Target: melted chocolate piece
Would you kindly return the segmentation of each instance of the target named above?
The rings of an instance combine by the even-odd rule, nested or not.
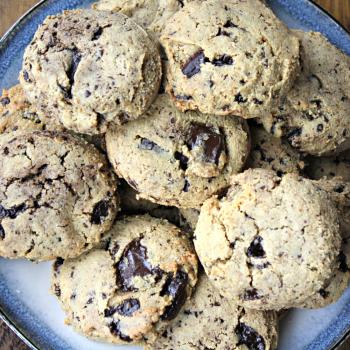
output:
[[[136,311],[140,309],[140,303],[138,299],[125,299],[122,304],[118,305],[116,308],[116,312],[123,316],[131,317]]]
[[[187,157],[181,153],[176,151],[174,155],[174,158],[179,161],[180,165],[180,168],[184,171],[186,171],[188,167],[188,161],[189,161],[188,157]]]
[[[191,151],[194,147],[199,147],[203,148],[203,158],[205,162],[213,163],[218,164],[220,156],[224,149],[225,144],[223,134],[217,133],[213,127],[203,124],[193,123],[190,128],[188,138],[188,146]]]
[[[118,337],[122,340],[126,342],[131,342],[132,340],[130,337],[123,334],[120,329],[120,322],[118,321],[113,321],[113,322],[109,324],[109,328],[111,333],[112,334],[117,337]]]
[[[140,143],[138,146],[139,149],[147,150],[151,150],[156,152],[159,153],[164,152],[164,148],[163,150],[160,146],[146,138],[142,138],[140,139]]]
[[[249,257],[260,258],[264,258],[266,255],[262,245],[263,238],[261,236],[257,236],[251,243],[247,251],[248,258]]]
[[[9,209],[4,208],[1,204],[0,207],[0,219],[5,218],[15,219],[16,217],[26,209],[26,207],[24,203],[21,204],[13,207]]]
[[[101,36],[103,32],[103,28],[102,27],[98,27],[95,32],[94,32],[92,37],[91,40],[93,41],[98,40]]]
[[[236,28],[239,27],[230,20],[228,20],[224,25],[223,27],[226,28]]]
[[[300,136],[302,132],[302,129],[300,128],[291,128],[287,135],[286,135],[288,140],[291,142],[293,142],[293,139]]]
[[[1,240],[5,239],[5,231],[2,225],[0,223],[0,238]]]
[[[220,67],[221,66],[228,65],[232,65],[234,62],[231,56],[224,54],[223,55],[217,58],[213,59],[211,63],[216,66]]]
[[[253,288],[251,289],[249,289],[245,290],[245,292],[243,296],[243,300],[246,301],[251,301],[260,299],[263,297],[258,293],[257,289]]]
[[[144,276],[152,274],[161,274],[158,270],[153,268],[147,260],[147,251],[145,247],[140,244],[140,239],[136,239],[127,245],[120,260],[116,266],[117,274],[117,282],[123,291],[134,291],[136,290],[132,283],[133,278],[136,276],[144,277]]]
[[[326,299],[330,294],[330,293],[323,289],[321,289],[319,290],[319,294],[320,294],[322,298]]]
[[[27,71],[25,69],[23,72],[23,77],[25,81],[31,83],[32,82],[30,78],[29,79],[29,75]]]
[[[8,105],[10,103],[10,99],[7,97],[2,98],[0,99],[0,103],[4,106]]]
[[[103,200],[95,204],[92,214],[91,219],[91,223],[97,225],[101,224],[108,215],[109,211],[109,202],[104,200]]]
[[[177,95],[174,97],[178,100],[188,101],[193,99],[193,98],[192,96],[184,95]]]
[[[162,320],[171,320],[175,318],[184,304],[187,298],[187,290],[186,290],[188,283],[188,277],[187,273],[180,271],[179,270],[174,278],[173,275],[169,275],[164,285],[160,294],[161,296],[170,295],[173,299],[171,305],[167,306],[162,316]]]
[[[242,103],[246,103],[247,101],[247,99],[244,99],[242,95],[239,93],[235,95],[235,102],[240,103],[238,104]]]
[[[349,267],[347,263],[347,259],[346,255],[342,252],[341,251],[338,257],[339,265],[339,270],[344,273],[348,272],[350,271]]]
[[[236,345],[244,345],[248,347],[248,349],[253,350],[265,350],[265,342],[262,336],[257,333],[252,327],[250,327],[244,323],[240,322],[236,327],[235,329],[235,333],[238,337],[238,344]]]
[[[182,68],[182,73],[188,77],[186,78],[190,78],[197,74],[201,71],[201,64],[205,63],[206,61],[205,55],[203,50],[199,50],[193,55],[192,55]]]
[[[56,272],[58,272],[60,268],[63,264],[64,263],[64,259],[61,258],[57,258],[54,263],[53,266],[53,270]]]
[[[55,284],[54,287],[54,292],[57,297],[60,297],[61,295],[61,290],[59,285]]]
[[[189,189],[191,185],[190,184],[188,180],[186,178],[185,180],[185,184],[184,185],[183,192],[187,192],[185,193],[189,192]]]

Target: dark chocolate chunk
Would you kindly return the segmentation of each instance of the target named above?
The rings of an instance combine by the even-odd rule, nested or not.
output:
[[[264,258],[266,255],[262,245],[263,239],[261,236],[257,236],[251,243],[247,250],[247,253],[248,257],[260,258]]]
[[[92,37],[91,40],[94,41],[99,39],[103,32],[103,28],[102,27],[98,27],[94,32]]]
[[[225,28],[236,28],[239,27],[235,24],[230,20],[229,20],[222,26]]]
[[[175,98],[178,100],[188,101],[193,99],[192,96],[184,95],[175,95]]]
[[[350,271],[349,267],[347,263],[347,259],[346,255],[342,252],[341,251],[338,257],[339,266],[339,270],[344,273],[348,272]]]
[[[167,295],[172,297],[172,301],[171,305],[167,306],[162,316],[162,320],[171,320],[175,318],[184,304],[187,298],[187,294],[188,276],[186,272],[178,271],[174,278],[173,274],[168,277],[161,291],[160,295],[163,296]]]
[[[64,263],[64,259],[61,258],[57,258],[54,263],[53,266],[53,270],[56,272],[58,272],[60,268],[63,264]]]
[[[225,143],[223,135],[215,130],[212,126],[208,126],[204,124],[192,123],[189,130],[188,141],[188,146],[190,150],[196,147],[201,147],[203,150],[203,160],[206,162],[218,164],[221,153],[225,150]]]
[[[183,6],[184,8],[184,4],[183,0],[177,0],[182,8]]]
[[[317,130],[318,132],[322,132],[324,129],[324,128],[323,124],[318,124],[317,126]]]
[[[95,204],[92,214],[91,219],[91,223],[97,225],[101,224],[108,215],[109,213],[109,202],[104,200],[103,200]]]
[[[211,63],[216,66],[220,67],[221,66],[228,65],[232,65],[234,62],[231,56],[227,55],[228,54],[223,54],[223,55],[219,57],[212,60]]]
[[[235,102],[240,103],[246,103],[247,101],[247,99],[244,99],[242,95],[240,94],[242,93],[239,93],[235,95]]]
[[[0,219],[5,218],[15,219],[16,217],[26,209],[26,207],[24,203],[21,204],[17,206],[13,206],[12,208],[7,209],[1,205],[0,206]]]
[[[136,239],[127,245],[120,260],[116,266],[117,274],[117,282],[120,287],[123,291],[134,291],[135,289],[132,283],[133,277],[138,276],[143,277],[147,275],[153,274],[157,275],[161,273],[158,269],[154,269],[148,261],[147,258],[147,251],[145,247],[141,245],[140,239]]]
[[[0,223],[0,238],[1,240],[5,239],[5,231],[2,225]]]
[[[120,329],[120,322],[118,321],[113,321],[113,322],[109,324],[109,328],[111,333],[115,336],[119,337],[122,340],[126,342],[131,342],[132,340],[130,337],[123,334]]]
[[[188,192],[190,187],[190,184],[188,180],[186,178],[185,180],[185,184],[184,185],[183,192]]]
[[[235,333],[238,337],[238,344],[236,345],[245,345],[250,350],[265,350],[265,342],[262,336],[257,333],[256,330],[242,322],[239,322],[235,329]]]
[[[138,147],[140,149],[146,150],[150,150],[154,151],[158,153],[164,152],[164,148],[163,150],[160,146],[146,138],[141,138]]]
[[[251,289],[249,289],[245,290],[243,297],[243,300],[248,301],[257,300],[262,298],[262,296],[258,293],[257,289],[253,288]]]
[[[138,299],[125,299],[122,304],[118,305],[116,308],[116,312],[120,314],[121,315],[130,317],[131,316],[138,310],[140,309],[140,303]]]
[[[27,71],[25,69],[23,72],[23,77],[25,81],[31,83],[32,82],[30,78],[29,79],[29,75]]]
[[[201,69],[201,64],[205,63],[206,59],[203,50],[199,50],[193,55],[192,55],[182,68],[182,73],[188,77],[189,78],[190,78],[199,73]]]
[[[321,289],[319,290],[319,294],[320,294],[322,298],[326,299],[330,294],[329,292],[323,289]]]
[[[10,99],[8,97],[4,97],[0,99],[0,103],[4,106],[8,105],[10,103]]]
[[[333,188],[333,191],[337,193],[343,193],[345,189],[345,185],[340,184]]]
[[[254,104],[258,105],[262,105],[263,103],[264,102],[256,98],[253,98],[253,100]]]
[[[174,155],[174,158],[179,161],[180,165],[180,167],[183,171],[187,171],[186,170],[188,166],[188,161],[189,161],[188,157],[187,157],[181,153],[176,151]]]
[[[109,308],[104,310],[104,316],[106,317],[110,317],[114,315],[116,311],[116,308],[115,307],[111,307]]]
[[[302,129],[300,128],[291,128],[287,135],[286,135],[289,140],[291,141],[296,137],[300,136],[302,132]]]
[[[322,101],[320,99],[317,99],[309,101],[317,106],[317,108],[321,108],[322,104]]]
[[[57,297],[60,297],[61,295],[61,290],[59,285],[55,284],[54,287],[54,292]]]

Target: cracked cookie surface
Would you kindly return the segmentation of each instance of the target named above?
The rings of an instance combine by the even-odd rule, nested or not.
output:
[[[228,195],[220,200],[214,197],[206,201],[202,207],[195,233],[195,248],[208,275],[218,289],[229,299],[239,299],[240,305],[254,309],[272,309],[277,310],[297,306],[319,291],[335,270],[340,249],[340,238],[338,212],[329,195],[318,187],[311,181],[294,174],[287,174],[280,178],[272,171],[260,169],[252,169],[233,177]]]
[[[45,112],[58,117],[60,122],[67,128],[79,133],[98,134],[104,133],[109,124],[120,124],[128,120],[137,118],[146,111],[158,92],[161,76],[161,64],[157,47],[143,29],[123,14],[89,10],[70,10],[55,16],[49,16],[39,28],[25,52],[23,66],[20,76],[21,83],[30,101]]]
[[[275,313],[259,311],[247,310],[242,307],[235,304],[231,304],[223,297],[219,293],[210,283],[206,275],[201,275],[199,279],[195,292],[191,299],[187,301],[177,317],[169,326],[167,330],[161,335],[154,345],[146,348],[148,350],[172,350],[176,349],[187,350],[205,350],[209,349],[224,350],[230,349],[231,350],[249,349],[260,350],[272,350],[277,348],[277,318]]]
[[[169,84],[167,90],[180,110],[198,110],[204,113],[239,116],[246,118],[254,118],[268,112],[288,92],[299,70],[299,42],[265,4],[258,0],[245,1],[241,0],[210,0],[202,2],[195,1],[188,4],[171,18],[165,28],[160,39],[169,60],[168,77]]]
[[[0,256],[8,258],[25,258],[36,261],[49,260],[58,257],[75,257],[98,243],[102,234],[110,229],[118,208],[116,193],[116,180],[105,159],[94,147],[67,134],[44,131],[33,131],[29,133],[3,134],[0,139]]]
[[[292,89],[278,109],[261,119],[267,131],[278,137],[286,137],[290,144],[302,152],[317,156],[334,154],[350,148],[350,117],[348,112],[350,108],[349,92],[350,80],[350,58],[334,46],[320,33],[312,32],[292,31],[301,40],[301,62],[302,70]]]
[[[52,291],[57,295],[67,316],[66,322],[72,325],[74,329],[87,336],[96,339],[118,344],[153,342],[157,336],[171,320],[175,318],[191,294],[197,279],[197,259],[191,244],[178,228],[164,220],[152,218],[147,216],[132,216],[116,222],[109,234],[105,238],[105,246],[91,251],[76,259],[56,261],[53,268]]]
[[[177,110],[167,95],[163,94],[158,96],[155,102],[140,120],[130,122],[120,127],[108,130],[106,137],[108,156],[117,174],[124,179],[139,192],[140,197],[147,199],[160,204],[191,208],[198,207],[209,197],[218,193],[228,186],[230,177],[242,169],[248,155],[250,147],[249,131],[246,122],[239,118],[224,117],[220,118],[210,115],[205,115],[195,112],[184,113]]]
[[[250,125],[252,144],[252,149],[248,158],[246,168],[260,168],[273,170],[280,176],[281,176],[287,173],[295,173],[300,174],[303,170],[305,165],[301,155],[286,142],[282,139],[273,137],[273,136],[260,127],[255,125]]]

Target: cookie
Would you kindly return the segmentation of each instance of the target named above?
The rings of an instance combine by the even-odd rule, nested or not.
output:
[[[199,209],[180,209],[180,213],[183,219],[185,225],[189,226],[190,230],[194,232],[197,224],[200,211]]]
[[[340,241],[338,212],[329,195],[318,187],[311,181],[294,174],[287,174],[280,178],[273,171],[261,169],[252,169],[233,177],[231,187],[226,197],[219,199],[214,197],[206,201],[202,207],[195,233],[195,247],[201,261],[209,277],[222,294],[231,300],[236,300],[242,306],[253,309],[279,310],[297,306],[319,291],[335,270],[340,249]]]
[[[298,307],[309,308],[319,308],[324,307],[337,301],[349,285],[350,281],[350,217],[350,184],[346,183],[340,178],[335,178],[331,180],[323,179],[317,182],[316,185],[330,193],[338,208],[339,212],[342,241],[340,253],[337,258],[337,267],[331,277],[317,293],[308,299]]]
[[[48,114],[56,116],[65,127],[76,132],[91,134],[104,134],[109,124],[120,124],[139,117],[146,111],[158,92],[161,76],[161,64],[157,47],[143,29],[123,14],[82,9],[69,11],[55,16],[49,16],[39,28],[24,55],[23,69],[20,74],[20,81],[30,101]]]
[[[54,119],[38,113],[36,109],[29,102],[21,86],[22,85],[16,85],[7,90],[4,90],[2,95],[0,98],[0,134],[9,133],[17,131],[38,131],[43,130],[60,131],[64,131],[64,128]]]
[[[123,178],[138,192],[140,197],[164,205],[189,208],[198,207],[208,198],[221,191],[228,186],[230,177],[242,169],[249,152],[250,140],[246,122],[238,118],[219,118],[209,115],[204,115],[194,112],[183,113],[177,110],[166,95],[159,95],[154,103],[142,118],[136,121],[132,121],[118,128],[109,129],[106,135],[108,157],[118,176]]]
[[[274,170],[279,177],[287,173],[302,173],[305,165],[300,154],[282,139],[273,137],[272,135],[268,133],[262,128],[256,125],[250,125],[252,144],[252,149],[245,168],[260,168]]]
[[[52,290],[59,299],[67,317],[66,322],[79,332],[93,339],[118,344],[153,342],[158,335],[171,320],[175,318],[190,295],[196,283],[197,267],[197,260],[191,244],[178,228],[164,220],[152,218],[146,215],[129,217],[116,222],[106,239],[106,247],[95,249],[78,258],[64,261],[57,260],[53,268]]]
[[[104,11],[119,12],[124,14],[133,19],[134,21],[145,29],[157,39],[158,39],[165,26],[171,17],[185,5],[188,2],[192,0],[100,0],[92,5],[92,8],[97,10]]]
[[[141,198],[139,198],[138,193],[123,180],[120,180],[118,187],[118,192],[120,200],[120,215],[133,215],[148,214],[153,217],[158,218],[162,218],[167,220],[177,226],[180,226],[180,221],[181,215],[179,211],[176,207],[168,207],[157,204]]]
[[[146,350],[172,350],[176,349],[187,350],[200,350],[211,349],[222,350],[255,349],[266,350],[277,349],[277,318],[275,313],[271,312],[256,311],[245,309],[235,303],[231,304],[214,289],[210,283],[207,277],[203,275],[199,279],[195,292],[192,298],[186,302],[183,309],[169,327],[156,342],[154,346],[146,347]]]
[[[203,113],[240,116],[244,118],[255,118],[270,111],[289,90],[299,70],[299,42],[265,4],[258,0],[245,1],[241,0],[210,0],[202,2],[195,1],[188,4],[169,19],[160,39],[169,60],[168,80],[169,84],[167,90],[180,110],[198,110]]]
[[[350,182],[350,150],[348,150],[343,152],[337,156],[331,157],[309,157],[308,161],[308,165],[306,169],[307,175],[316,180],[320,179],[324,177],[331,178],[338,177],[342,177],[345,182]]]
[[[116,215],[118,207],[116,193],[116,180],[105,159],[94,147],[67,134],[44,131],[34,131],[27,133],[4,134],[0,139],[0,256],[8,258],[25,258],[36,261],[49,260],[58,257],[68,258],[77,256],[86,250],[99,243],[102,234],[109,230]]]
[[[301,40],[301,57],[302,71],[293,88],[278,109],[267,115],[262,121],[267,131],[278,137],[284,136],[291,145],[300,151],[316,156],[336,154],[350,147],[350,118],[348,112],[350,108],[350,101],[348,95],[350,80],[350,58],[334,46],[320,33],[295,31],[294,34]]]

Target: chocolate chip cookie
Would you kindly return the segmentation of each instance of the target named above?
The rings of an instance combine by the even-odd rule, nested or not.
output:
[[[280,178],[273,171],[261,169],[251,169],[232,178],[232,183],[227,196],[220,200],[214,197],[204,202],[195,233],[195,247],[201,261],[209,277],[224,296],[232,300],[237,300],[240,305],[253,309],[267,309],[278,310],[300,305],[321,289],[335,271],[341,243],[339,228],[338,212],[328,193],[317,186],[311,181],[294,174],[287,174]]]
[[[146,347],[147,350],[172,350],[176,349],[183,350],[203,350],[207,349],[224,350],[252,349],[261,350],[276,349],[277,345],[277,319],[276,314],[272,312],[255,311],[245,309],[235,303],[231,304],[214,289],[205,275],[199,278],[197,287],[193,297],[185,303],[183,309],[169,327],[162,335],[153,346]]]
[[[285,136],[292,146],[303,152],[316,156],[327,155],[338,153],[350,147],[350,117],[348,112],[350,108],[349,92],[350,78],[350,58],[334,46],[323,36],[319,33],[294,31],[295,35],[300,39],[302,48],[301,55],[302,72],[291,91],[278,109],[267,115],[262,120],[267,131],[278,137]]]
[[[250,142],[248,129],[245,121],[238,118],[217,118],[211,115],[205,115],[195,112],[182,113],[175,108],[166,94],[159,96],[151,107],[141,119],[126,124],[117,128],[109,129],[106,135],[107,148],[109,159],[117,174],[124,179],[138,192],[140,197],[160,204],[191,208],[199,207],[206,199],[228,187],[230,177],[242,169],[249,152]]]
[[[0,139],[0,256],[8,258],[25,258],[36,261],[49,260],[58,257],[75,257],[98,243],[102,234],[109,230],[117,213],[116,180],[105,159],[94,147],[68,134],[45,131],[33,131],[29,133],[3,134]]]
[[[300,153],[294,149],[284,140],[274,137],[262,128],[256,125],[250,125],[252,144],[252,149],[247,162],[247,168],[260,168],[274,170],[279,177],[287,173],[300,173],[303,171],[305,164]]]
[[[198,110],[205,113],[240,116],[244,118],[254,118],[269,112],[289,90],[299,70],[299,42],[265,4],[258,0],[210,0],[191,2],[169,19],[160,39],[169,60],[168,78],[169,84],[167,90],[180,110]]]
[[[20,80],[30,101],[50,115],[56,116],[65,127],[76,132],[92,134],[104,133],[109,124],[120,124],[132,119],[136,119],[146,111],[158,92],[161,78],[161,65],[157,45],[152,41],[144,30],[123,14],[83,9],[68,11],[56,16],[49,16],[39,28],[30,44],[26,50]]]
[[[74,329],[87,336],[95,339],[118,344],[153,342],[159,333],[163,331],[169,322],[175,318],[191,294],[197,280],[197,260],[191,244],[178,228],[164,220],[152,218],[148,215],[129,217],[117,222],[105,239],[105,247],[95,249],[76,259],[68,260],[57,260],[53,267],[52,289],[60,301],[67,316],[66,322],[72,325]]]

